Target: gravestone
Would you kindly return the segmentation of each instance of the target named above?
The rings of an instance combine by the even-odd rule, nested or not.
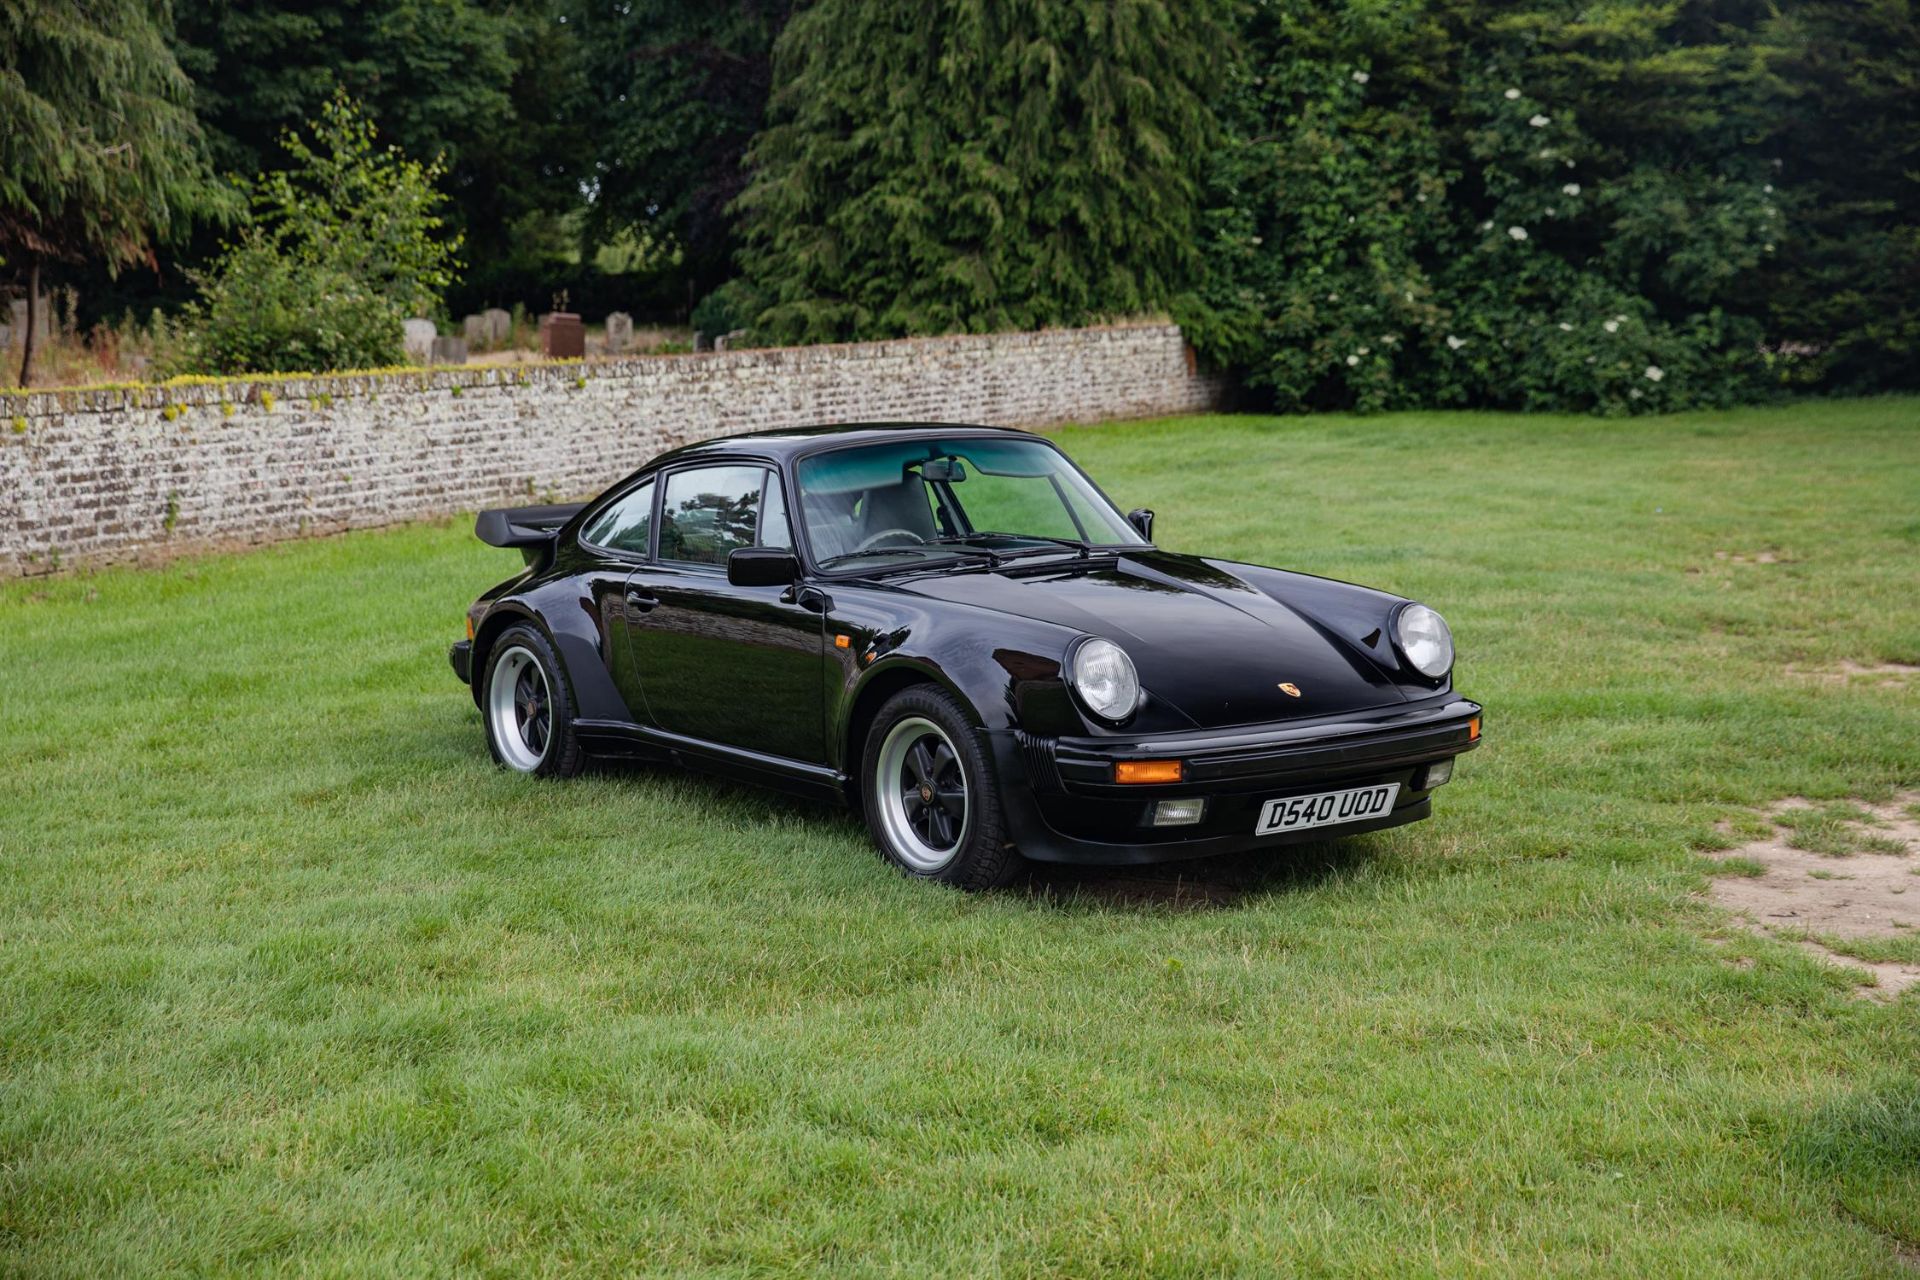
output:
[[[475,314],[463,318],[463,339],[471,346],[484,345],[487,341],[486,322],[483,316]]]
[[[466,364],[468,357],[468,347],[465,339],[449,335],[434,337],[431,346],[431,361],[435,364]]]
[[[633,322],[630,314],[622,312],[609,313],[606,322],[606,341],[607,351],[611,354],[623,353],[631,347],[633,338]]]
[[[717,352],[730,350],[733,344],[746,335],[747,329],[737,329],[717,336],[714,340],[713,349]]]
[[[492,308],[481,312],[481,318],[484,324],[485,341],[491,346],[504,347],[512,338],[512,318],[507,310]]]
[[[540,318],[541,349],[548,359],[583,359],[585,352],[585,334],[581,318],[577,313],[563,312],[550,312]]]
[[[431,358],[436,332],[433,322],[425,319],[407,319],[403,325],[404,334],[403,346],[407,360],[414,365],[426,364]]]

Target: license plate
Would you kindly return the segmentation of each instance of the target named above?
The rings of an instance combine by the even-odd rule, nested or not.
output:
[[[1263,807],[1254,835],[1260,836],[1382,817],[1390,812],[1399,788],[1398,782],[1339,791],[1269,800]]]

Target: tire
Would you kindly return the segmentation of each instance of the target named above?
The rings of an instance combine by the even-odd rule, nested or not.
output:
[[[897,693],[882,706],[866,738],[861,767],[861,795],[870,832],[883,855],[906,874],[971,890],[985,890],[1008,882],[1024,863],[1007,839],[997,777],[971,723],[954,697],[931,685],[916,685]]]
[[[490,754],[500,767],[540,777],[567,777],[579,773],[585,758],[574,730],[574,709],[570,691],[553,648],[544,635],[532,626],[515,625],[498,635],[490,649],[480,703]]]

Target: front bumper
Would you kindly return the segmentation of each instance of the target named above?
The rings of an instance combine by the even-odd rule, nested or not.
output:
[[[472,685],[472,641],[463,640],[454,644],[450,650],[449,659],[455,673],[463,683]]]
[[[1321,841],[1417,821],[1431,813],[1425,767],[1476,748],[1480,705],[1449,694],[1425,702],[1314,720],[1127,738],[1037,738],[1012,729],[984,733],[999,776],[1009,834],[1024,855],[1039,861],[1099,864],[1131,864],[1196,858],[1302,842]],[[1393,810],[1369,820],[1256,837],[1261,808],[1271,799],[1388,782],[1400,784]],[[1116,762],[1180,759],[1184,772],[1181,782],[1151,785],[1114,783]],[[1201,823],[1182,827],[1151,827],[1149,817],[1160,799],[1204,797],[1207,811]]]

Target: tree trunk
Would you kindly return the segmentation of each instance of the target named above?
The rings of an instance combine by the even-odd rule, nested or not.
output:
[[[23,355],[19,379],[20,388],[25,389],[30,385],[30,377],[35,348],[36,329],[39,323],[38,306],[40,287],[40,260],[37,255],[32,258],[29,271]]]

